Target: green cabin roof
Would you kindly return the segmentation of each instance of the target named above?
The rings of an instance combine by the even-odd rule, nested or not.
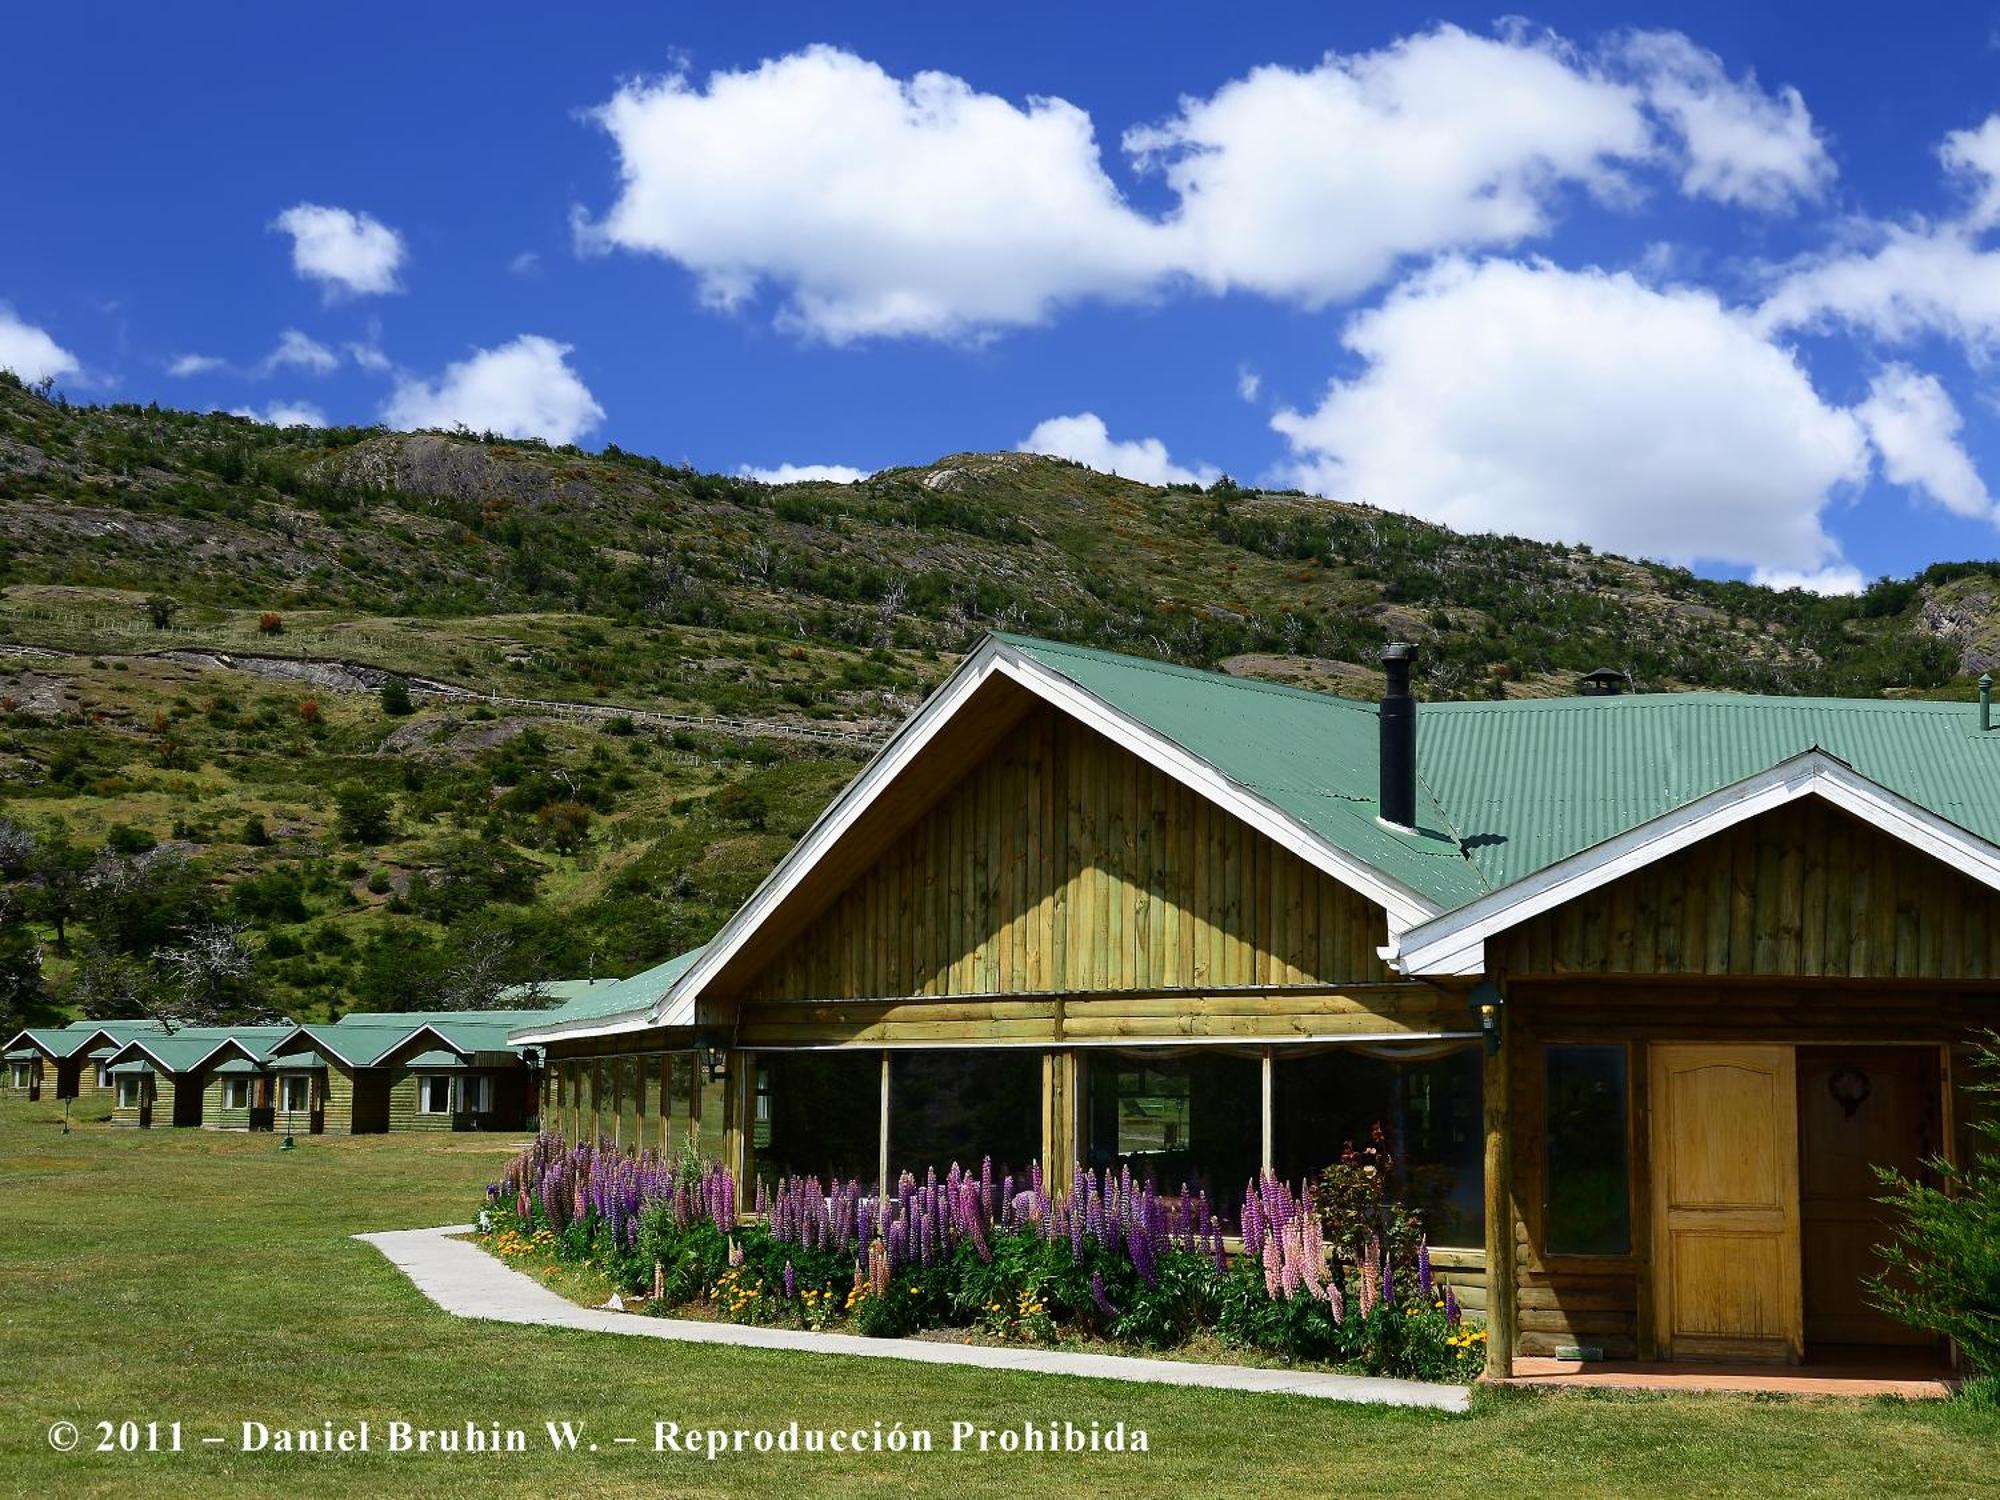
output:
[[[704,949],[698,946],[624,980],[607,983],[598,982],[553,1011],[538,1013],[525,1023],[517,1024],[513,1030],[540,1031],[540,1023],[553,1025],[646,1010],[660,998],[700,956]]]
[[[465,1068],[467,1064],[463,1058],[454,1053],[440,1049],[433,1049],[408,1060],[406,1066],[412,1069],[432,1070],[455,1069]]]
[[[263,1064],[241,1056],[231,1057],[216,1065],[212,1071],[217,1074],[256,1074],[264,1071]]]
[[[1002,635],[999,641],[1175,743],[1342,851],[1449,910],[1814,748],[1980,838],[2000,845],[2000,731],[1981,732],[1973,704],[1766,697],[1709,692],[1422,704],[1418,711],[1418,832],[1405,834],[1377,822],[1379,727],[1376,705],[1085,648]]]
[[[295,1071],[325,1068],[327,1064],[326,1059],[316,1052],[307,1051],[273,1057],[267,1065],[273,1070],[282,1070]]]

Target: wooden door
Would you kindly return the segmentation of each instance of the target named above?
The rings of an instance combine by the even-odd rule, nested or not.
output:
[[[1795,1052],[1789,1045],[1656,1044],[1649,1047],[1655,1325],[1662,1358],[1797,1361],[1803,1356]]]
[[[1891,1212],[1877,1200],[1883,1191],[1873,1169],[1886,1166],[1913,1177],[1923,1175],[1922,1161],[1940,1148],[1940,1084],[1936,1050],[1922,1047],[1801,1048],[1798,1060],[1805,1337],[1809,1343],[1927,1345],[1931,1336],[1905,1326],[1869,1305],[1864,1282],[1884,1269],[1875,1248],[1890,1237]]]

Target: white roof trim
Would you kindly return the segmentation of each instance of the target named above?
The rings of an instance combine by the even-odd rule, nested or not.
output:
[[[652,1004],[637,1009],[575,1018],[558,1024],[518,1029],[508,1033],[509,1047],[544,1045],[552,1042],[581,1039],[651,1028]]]
[[[1003,642],[989,637],[956,669],[837,798],[713,938],[700,957],[642,1018],[564,1032],[570,1038],[695,1023],[695,1004],[707,983],[730,961],[757,928],[923,750],[980,687],[993,677],[1002,675],[1136,753],[1314,866],[1387,909],[1391,931],[1436,915],[1438,906],[1310,832],[1289,816],[1177,744]]]
[[[1748,819],[1815,795],[1989,887],[2000,891],[2000,848],[1866,777],[1826,751],[1813,749],[1702,797],[1423,924],[1394,935],[1381,954],[1400,973],[1433,977],[1478,975],[1486,972],[1485,943],[1490,937]]]

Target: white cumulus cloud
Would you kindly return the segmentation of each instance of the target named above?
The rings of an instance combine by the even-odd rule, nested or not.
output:
[[[167,372],[171,377],[184,378],[212,372],[226,368],[228,362],[219,357],[199,354],[186,354],[177,357],[168,364]]]
[[[1017,451],[1067,458],[1100,471],[1151,484],[1211,484],[1219,475],[1219,470],[1204,464],[1187,467],[1173,462],[1165,444],[1156,437],[1114,441],[1104,421],[1093,412],[1042,420],[1017,446]]]
[[[605,217],[582,230],[586,242],[657,254],[691,269],[707,302],[724,308],[742,303],[767,281],[784,290],[786,322],[828,341],[899,334],[958,336],[992,326],[1038,322],[1060,301],[1092,293],[1133,293],[1163,270],[1156,232],[1125,205],[1100,165],[1089,116],[1061,99],[1030,99],[1021,107],[938,71],[901,79],[853,54],[820,45],[743,71],[713,73],[702,88],[681,73],[623,86],[594,116],[616,144],[622,184]]]
[[[1578,61],[1554,40],[1524,36],[1484,38],[1444,25],[1372,53],[1327,56],[1313,69],[1262,66],[1204,98],[1186,98],[1173,118],[1126,132],[1124,144],[1142,166],[1160,170],[1179,200],[1166,225],[1176,265],[1215,290],[1243,288],[1315,305],[1362,291],[1387,277],[1402,259],[1449,249],[1511,245],[1548,231],[1555,192],[1567,180],[1610,192],[1620,187],[1619,163],[1643,158],[1653,149],[1638,93]]]
[[[1963,418],[1937,377],[1900,365],[1892,365],[1873,380],[1868,397],[1855,411],[1881,458],[1884,472],[1892,483],[1922,492],[1954,514],[1976,519],[1993,519],[1996,511],[1985,483],[1958,440]]]
[[[339,357],[334,351],[296,329],[287,329],[281,334],[278,344],[263,362],[261,369],[266,374],[282,369],[295,369],[317,374],[329,373],[339,367]]]
[[[1417,514],[1465,531],[1513,533],[1671,560],[1812,571],[1839,562],[1838,546],[1821,525],[1821,513],[1837,488],[1866,478],[1868,445],[1854,416],[1824,403],[1797,362],[1705,291],[1653,289],[1629,275],[1502,261],[1449,260],[1408,280],[1380,306],[1350,320],[1343,341],[1367,366],[1352,379],[1335,382],[1318,408],[1280,413],[1272,422],[1294,449],[1294,480],[1328,495]]]
[[[0,303],[0,369],[9,370],[28,384],[80,374],[81,365],[77,357],[40,328],[24,321],[5,303]]]
[[[569,443],[598,426],[606,414],[567,359],[573,347],[538,335],[524,335],[492,349],[477,349],[466,359],[453,363],[434,381],[413,377],[400,378],[383,409],[384,420],[398,428],[458,428],[521,437],[538,437],[555,444]]]
[[[796,464],[787,462],[770,467],[738,466],[739,476],[774,485],[788,485],[815,482],[851,484],[868,478],[870,471],[842,464]]]
[[[330,296],[383,294],[401,290],[397,275],[408,254],[401,234],[369,215],[342,208],[302,202],[280,213],[271,227],[291,236],[294,269],[301,277],[323,282]]]
[[[237,408],[232,414],[280,428],[297,426],[322,427],[329,425],[324,412],[309,402],[273,402],[261,412],[250,408]]]
[[[1761,210],[1777,210],[1820,197],[1834,174],[1833,164],[1798,91],[1789,87],[1767,94],[1751,75],[1731,80],[1720,58],[1678,32],[1643,32],[1628,36],[1619,51],[1640,81],[1647,103],[1678,140],[1683,193]]]
[[[1786,569],[1758,568],[1753,570],[1752,583],[1781,591],[1797,589],[1817,594],[1839,596],[1855,596],[1865,591],[1866,583],[1859,569],[1847,564],[1834,564],[1820,569],[1808,571]]]

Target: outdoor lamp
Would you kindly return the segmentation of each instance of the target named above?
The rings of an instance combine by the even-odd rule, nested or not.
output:
[[[1501,1044],[1499,1017],[1506,1000],[1498,985],[1492,979],[1484,979],[1472,991],[1468,1001],[1469,1009],[1478,1013],[1488,1055],[1498,1056]]]
[[[720,1081],[724,1075],[726,1063],[726,1052],[717,1035],[712,1032],[703,1032],[697,1038],[697,1047],[706,1071],[707,1081],[712,1082]]]

